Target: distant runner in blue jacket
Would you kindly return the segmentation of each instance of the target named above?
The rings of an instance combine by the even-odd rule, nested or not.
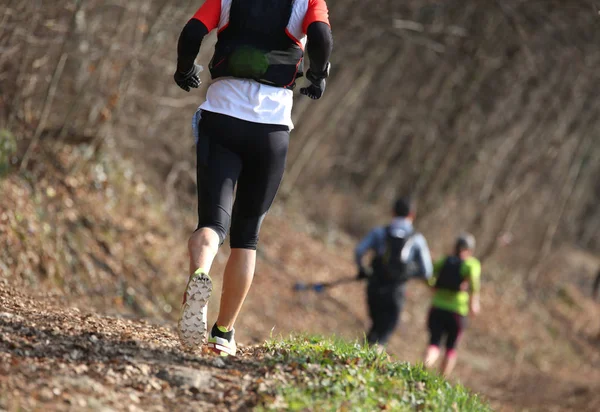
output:
[[[432,276],[433,267],[429,249],[425,238],[413,228],[413,221],[416,215],[415,203],[408,196],[397,200],[393,207],[393,219],[387,226],[377,227],[361,240],[355,250],[355,257],[359,272],[358,279],[367,279],[367,301],[372,324],[366,338],[370,344],[386,345],[398,323],[403,305],[406,282],[412,278],[419,278],[427,280]],[[364,255],[371,250],[374,256],[368,267],[363,264]]]

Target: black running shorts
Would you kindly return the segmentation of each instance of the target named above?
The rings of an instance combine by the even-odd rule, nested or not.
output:
[[[217,231],[221,245],[230,230],[230,244],[232,248],[256,249],[261,224],[275,197],[283,176],[289,142],[289,126],[254,123],[225,115],[204,111],[200,120],[197,153],[198,215],[198,229],[207,227]]]
[[[430,335],[430,344],[439,347],[444,337],[446,338],[445,346],[449,350],[455,349],[462,332],[466,325],[466,317],[453,312],[437,308],[432,308],[429,313],[428,322],[427,322]]]

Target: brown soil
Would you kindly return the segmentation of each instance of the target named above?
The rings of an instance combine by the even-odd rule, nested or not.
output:
[[[259,361],[262,356],[259,349],[242,347],[238,357],[224,359],[208,353],[195,355],[182,352],[172,329],[154,325],[142,320],[134,321],[99,315],[72,307],[63,307],[54,297],[46,295],[27,296],[2,282],[0,286],[0,300],[2,308],[0,315],[0,409],[10,411],[33,410],[165,411],[182,410],[248,410],[260,400],[257,392],[268,370]]]

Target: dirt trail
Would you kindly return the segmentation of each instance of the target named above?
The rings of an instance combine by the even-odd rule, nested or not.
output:
[[[178,340],[172,330],[142,321],[133,321],[87,313],[75,308],[61,308],[47,296],[31,298],[2,283],[0,289],[0,410],[37,410],[160,411],[191,410],[248,410],[259,401],[257,389],[268,368],[261,366],[259,348],[242,348],[240,356],[235,359],[222,359],[209,353],[194,355],[179,351]]]
[[[20,292],[2,279],[0,289],[0,410],[97,410],[101,411],[228,410],[249,410],[259,402],[268,382],[269,368],[264,365],[264,353],[259,346],[241,347],[240,356],[234,359],[222,359],[209,353],[189,354],[180,350],[178,340],[172,328],[153,324],[145,320],[134,320],[100,315],[71,306],[67,299],[50,293],[31,295]],[[600,411],[600,376],[591,363],[589,369],[549,371],[545,373],[527,366],[517,373],[500,353],[486,355],[473,344],[465,348],[459,379],[488,398],[496,410]],[[419,331],[405,329],[401,336],[397,336],[390,350],[400,359],[418,361]],[[309,315],[300,309],[299,314]]]

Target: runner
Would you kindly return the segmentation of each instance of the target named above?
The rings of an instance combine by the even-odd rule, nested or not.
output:
[[[434,294],[427,324],[430,336],[430,342],[426,352],[424,363],[428,367],[432,367],[439,356],[442,339],[445,338],[446,351],[441,367],[441,371],[444,376],[449,376],[456,363],[456,346],[465,327],[468,314],[477,315],[480,310],[479,292],[481,267],[480,262],[472,255],[475,247],[475,238],[470,234],[463,234],[456,239],[454,253],[435,262],[434,267],[434,275],[431,282],[434,288]]]
[[[359,271],[358,278],[367,280],[367,301],[372,325],[367,335],[367,341],[384,347],[398,324],[403,304],[406,282],[411,278],[430,279],[433,269],[429,249],[426,241],[422,234],[416,232],[413,226],[416,211],[414,203],[408,198],[401,198],[395,202],[393,212],[394,218],[388,226],[374,228],[358,245],[355,251],[355,256]],[[365,268],[362,261],[364,256],[370,250],[374,252],[374,257],[369,268]]]
[[[234,325],[254,277],[258,236],[261,224],[275,197],[283,175],[292,123],[293,88],[302,74],[305,43],[311,65],[305,75],[309,83],[299,93],[318,100],[324,93],[329,70],[329,59],[332,47],[326,0],[207,0],[185,26],[179,38],[177,68],[173,79],[185,91],[198,87],[200,68],[194,63],[204,36],[214,29],[218,30],[214,55],[209,66],[213,82],[208,88],[206,100],[195,114],[193,124],[197,141],[198,206],[199,224],[188,243],[190,262],[190,276],[184,296],[178,330],[183,346],[194,350],[205,342],[207,323],[207,303],[212,291],[212,282],[209,274],[215,255],[230,229],[231,253],[224,273],[219,315],[208,337],[208,347],[222,355],[235,355]]]

